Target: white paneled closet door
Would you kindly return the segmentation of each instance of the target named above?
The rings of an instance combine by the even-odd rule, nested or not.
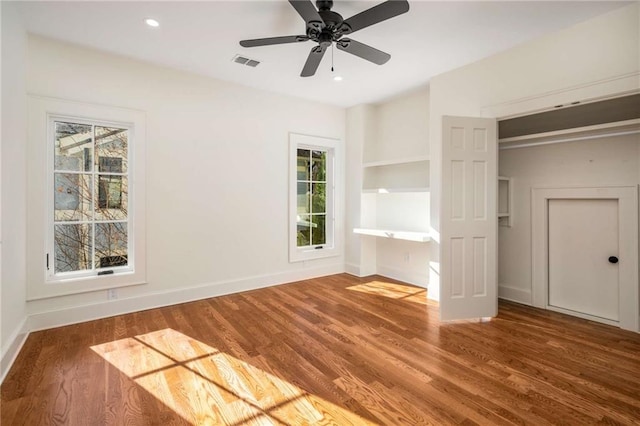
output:
[[[617,322],[619,318],[619,216],[617,199],[550,199],[548,203],[549,239],[549,307],[558,308]]]
[[[442,193],[440,219],[440,272],[440,316],[444,320],[497,316],[497,140],[495,119],[459,117],[443,117],[442,178]]]

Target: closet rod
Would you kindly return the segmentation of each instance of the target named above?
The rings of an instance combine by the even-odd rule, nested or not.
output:
[[[499,146],[499,150],[515,149],[522,148],[545,145],[561,143],[580,141],[609,137],[624,136],[629,135],[636,134],[640,133],[640,129],[635,129],[633,130],[616,132],[593,135],[580,136],[568,138],[560,139],[555,139],[543,141],[535,142],[525,143],[509,146]]]

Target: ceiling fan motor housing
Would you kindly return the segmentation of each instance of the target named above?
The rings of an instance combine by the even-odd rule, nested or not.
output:
[[[333,4],[333,0],[316,0],[316,5],[319,11],[322,11],[329,10],[332,8]]]
[[[344,21],[343,17],[338,13],[328,10],[319,10],[318,13],[324,22],[319,25],[313,21],[307,23],[307,34],[310,39],[321,43],[327,41],[336,41],[346,33],[350,32],[350,27]]]

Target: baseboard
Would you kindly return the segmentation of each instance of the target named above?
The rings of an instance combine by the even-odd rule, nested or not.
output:
[[[358,277],[362,277],[365,276],[361,274],[359,265],[350,263],[345,263],[345,267],[344,268],[345,272],[351,275]]]
[[[428,277],[427,272],[420,272],[403,268],[399,268],[387,265],[378,265],[377,270],[377,274],[386,277],[401,281],[425,288],[428,286]]]
[[[187,288],[183,288],[135,297],[102,302],[98,303],[46,312],[34,313],[29,316],[28,329],[34,331],[57,327],[119,315],[215,297],[313,278],[341,273],[345,272],[345,265],[341,263],[314,268],[308,268],[269,275],[249,277],[237,280],[204,284]]]
[[[511,301],[518,303],[532,306],[532,295],[531,290],[526,290],[509,286],[505,284],[499,284],[498,289],[498,298]]]
[[[28,318],[25,318],[12,334],[12,335],[9,339],[9,345],[2,349],[2,355],[0,359],[0,384],[3,382],[6,376],[23,346],[29,334],[28,325]]]

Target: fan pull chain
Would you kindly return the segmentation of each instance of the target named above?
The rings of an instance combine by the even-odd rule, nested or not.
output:
[[[334,45],[332,42],[331,46],[332,54],[332,59],[331,72],[334,72]]]

